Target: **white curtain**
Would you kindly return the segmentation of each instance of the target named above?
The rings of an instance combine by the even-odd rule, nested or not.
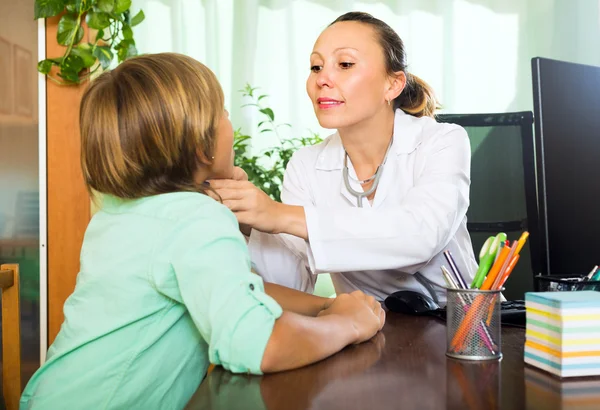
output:
[[[305,81],[309,71],[309,55],[320,32],[339,15],[352,10],[366,11],[390,24],[404,40],[408,56],[409,70],[429,82],[436,90],[444,106],[444,112],[459,113],[501,112],[533,109],[530,58],[539,56],[588,64],[600,65],[600,0],[399,0],[395,1],[309,0],[133,0],[133,10],[143,8],[147,20],[135,29],[139,51],[146,53],[174,51],[189,55],[208,65],[220,79],[235,128],[241,126],[246,133],[255,134],[254,149],[259,150],[274,143],[275,136],[268,133],[255,135],[256,112],[251,108],[242,108],[243,101],[239,91],[247,82],[270,96],[266,103],[274,110],[276,122],[292,124],[285,136],[308,136],[310,130],[325,136],[331,131],[319,128],[305,90]]]

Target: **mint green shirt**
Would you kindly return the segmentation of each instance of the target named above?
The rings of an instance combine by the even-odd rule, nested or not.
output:
[[[65,322],[48,352],[46,363],[32,377],[21,398],[21,409],[182,409],[204,378],[210,361],[236,373],[261,373],[260,364],[275,321],[282,313],[280,306],[265,293],[262,278],[250,272],[250,260],[246,244],[234,216],[225,206],[200,193],[172,193],[131,201],[105,196],[102,209],[92,218],[85,235],[81,253],[81,265],[75,290],[64,305]]]

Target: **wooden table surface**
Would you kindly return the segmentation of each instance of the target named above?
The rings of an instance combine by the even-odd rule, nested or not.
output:
[[[553,409],[600,409],[600,379],[581,379],[563,382],[545,373],[525,365],[523,359],[524,330],[505,327],[502,332],[502,360],[491,362],[473,362],[450,359],[445,356],[446,332],[445,324],[434,318],[410,316],[388,313],[387,322],[382,332],[370,342],[350,347],[322,362],[296,370],[263,376],[234,375],[218,367],[206,378],[188,404],[189,409],[266,410],[343,409],[400,409],[404,410],[453,409],[467,410],[480,409],[540,410]]]

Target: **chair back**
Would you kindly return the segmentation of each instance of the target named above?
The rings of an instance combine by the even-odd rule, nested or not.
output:
[[[470,205],[467,215],[467,226],[471,236],[476,257],[488,237],[500,232],[505,232],[511,240],[517,239],[522,231],[528,230],[530,234],[528,244],[521,254],[521,258],[506,287],[506,296],[510,299],[522,299],[524,291],[533,290],[533,276],[539,272],[541,262],[540,255],[540,232],[539,228],[533,130],[533,112],[514,112],[497,114],[447,114],[436,116],[439,122],[454,123],[464,127],[469,137],[472,152],[471,173]]]
[[[19,402],[21,394],[21,348],[19,282],[19,266],[16,264],[6,264],[0,266],[0,288],[2,292],[1,302],[2,306],[2,379],[3,394],[5,405],[7,410],[17,410],[19,407]]]

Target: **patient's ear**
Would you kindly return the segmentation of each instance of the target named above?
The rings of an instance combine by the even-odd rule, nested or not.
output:
[[[210,158],[206,156],[202,149],[198,148],[196,151],[200,164],[204,165],[205,166],[210,167],[213,165],[214,161],[214,156]]]

